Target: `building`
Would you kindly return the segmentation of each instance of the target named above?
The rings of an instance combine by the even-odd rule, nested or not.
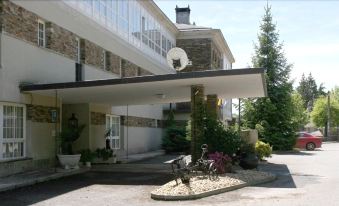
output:
[[[153,1],[132,1],[100,0],[72,1],[65,0],[53,1],[30,1],[12,0],[0,2],[1,21],[0,44],[1,49],[0,64],[0,176],[46,167],[50,167],[56,165],[56,154],[60,153],[60,144],[58,135],[63,125],[74,112],[80,123],[86,125],[81,137],[74,143],[74,150],[102,148],[106,146],[105,134],[108,128],[112,128],[110,139],[111,146],[116,152],[119,158],[124,158],[130,154],[136,154],[159,149],[161,145],[164,118],[163,107],[164,103],[188,101],[190,97],[191,86],[198,84],[206,84],[206,92],[219,93],[225,97],[248,96],[265,96],[262,84],[263,70],[244,70],[232,72],[203,72],[199,75],[189,72],[180,76],[166,64],[166,54],[172,47],[181,46],[186,50],[193,63],[192,67],[186,70],[220,69],[230,69],[233,57],[220,31],[211,29],[201,29],[191,25],[174,24],[156,5]],[[212,49],[208,63],[200,61],[201,57],[195,57],[194,48],[189,48],[189,40],[200,44],[200,50],[204,44]],[[253,81],[255,86],[244,88],[243,83]],[[213,83],[217,80],[221,80],[220,87]],[[231,90],[222,88],[230,88],[229,84],[233,84]],[[195,32],[201,36],[194,36]]]
[[[215,29],[208,27],[198,26],[194,23],[190,23],[190,6],[183,8],[176,7],[176,27],[178,28],[179,32],[176,38],[176,46],[185,50],[189,58],[192,62],[192,64],[187,66],[182,72],[194,71],[215,70],[227,70],[232,69],[232,64],[235,60],[231,51],[220,29]],[[190,118],[191,106],[191,102],[182,102],[180,103],[172,104],[171,106],[167,105],[165,107],[164,113],[166,117],[170,108],[174,111],[175,116],[174,116],[177,121],[182,121],[181,125],[186,123],[184,122]],[[213,95],[214,101],[218,101],[219,107],[217,112],[220,119],[226,123],[230,122],[232,119],[232,99],[218,99]]]

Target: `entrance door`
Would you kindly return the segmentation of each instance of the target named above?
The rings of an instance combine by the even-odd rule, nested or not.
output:
[[[109,136],[106,138],[110,140],[110,145],[111,149],[120,149],[120,116],[110,115],[106,115],[106,131],[110,132],[109,133]]]

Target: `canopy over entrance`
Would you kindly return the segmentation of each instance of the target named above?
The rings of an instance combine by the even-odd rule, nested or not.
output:
[[[27,92],[50,96],[55,96],[57,90],[58,97],[62,98],[63,103],[73,104],[80,103],[96,103],[109,104],[113,106],[130,105],[139,105],[191,101],[191,85],[202,85],[205,89],[205,94],[217,94],[219,98],[234,98],[257,97],[262,97],[266,96],[266,88],[264,74],[265,70],[260,68],[252,68],[250,69],[216,70],[159,75],[135,77],[118,79],[95,80],[76,82],[57,83],[49,84],[37,84],[20,86],[21,92]]]

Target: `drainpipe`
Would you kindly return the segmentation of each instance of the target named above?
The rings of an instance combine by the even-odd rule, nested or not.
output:
[[[59,111],[59,115],[57,111],[58,105],[58,92],[59,91],[55,90],[55,107],[57,114],[57,118],[55,122],[55,126],[54,130],[55,129],[54,133],[55,139],[55,155],[56,161],[54,165],[55,173],[57,170],[57,156],[58,152],[57,137],[58,132],[57,131],[58,127],[57,122],[58,122],[57,120],[61,121],[60,116],[59,118],[61,111]]]
[[[129,108],[127,104],[126,111],[126,134],[127,138],[126,136],[127,144],[127,160],[128,158],[128,151],[129,153],[128,149],[129,145],[128,146],[129,140],[129,132],[128,134],[129,130],[129,124],[128,120],[129,112]]]

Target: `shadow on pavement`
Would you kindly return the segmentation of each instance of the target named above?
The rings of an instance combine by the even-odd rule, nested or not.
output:
[[[25,187],[6,192],[0,193],[0,206],[6,206],[29,205],[53,198],[63,194],[77,190],[86,187],[93,185],[111,185],[115,187],[119,190],[119,185],[162,185],[166,183],[172,179],[172,175],[157,173],[133,173],[97,172],[87,172],[87,173],[76,175],[42,183],[37,184],[32,186]]]
[[[288,165],[282,164],[276,164],[270,163],[266,163],[264,164],[260,164],[258,170],[266,172],[269,172],[276,175],[277,176],[277,180],[273,181],[274,182],[258,185],[258,187],[280,188],[297,188],[297,187],[287,166]]]

